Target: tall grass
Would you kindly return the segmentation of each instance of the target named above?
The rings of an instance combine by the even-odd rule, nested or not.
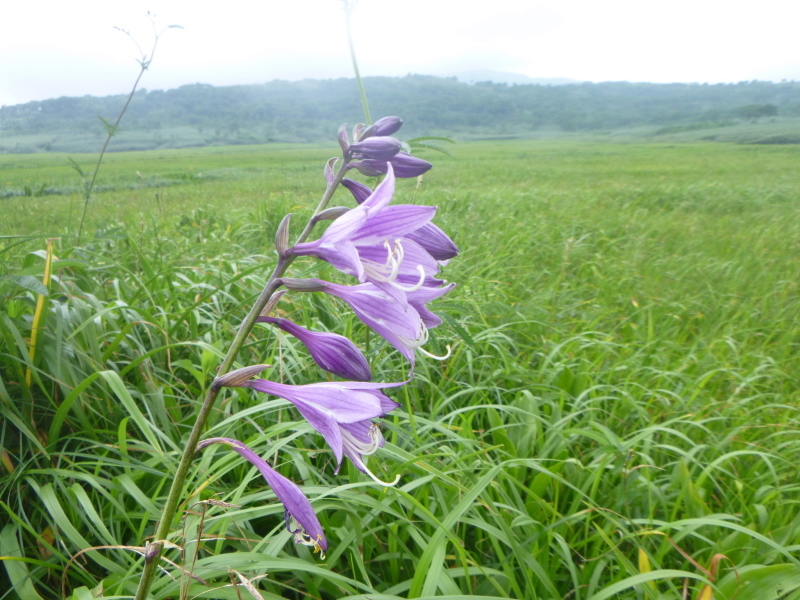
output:
[[[795,149],[712,145],[644,146],[505,142],[458,145],[455,158],[441,157],[420,187],[405,181],[396,200],[440,205],[436,221],[453,234],[463,253],[446,271],[460,286],[437,305],[449,316],[431,343],[435,353],[454,346],[448,362],[421,365],[415,381],[394,396],[403,406],[387,419],[381,460],[370,463],[382,478],[403,477],[397,489],[378,489],[352,466],[333,477],[333,458],[318,436],[285,404],[264,405],[244,390],[229,390],[210,421],[209,436],[235,436],[284,462],[276,467],[287,476],[301,475],[333,547],[323,562],[291,542],[283,527],[280,505],[252,468],[213,448],[198,456],[185,516],[175,523],[166,575],[153,586],[154,598],[178,597],[182,585],[201,598],[237,598],[228,568],[253,581],[264,598],[364,598],[695,599],[711,583],[717,599],[800,598],[800,519],[796,465],[800,442],[797,385],[800,304],[797,299],[800,189]],[[42,279],[45,239],[4,238],[0,306],[0,501],[0,598],[34,599],[68,597],[133,595],[149,538],[199,401],[243,312],[263,285],[273,258],[269,250],[279,216],[308,209],[320,184],[322,148],[251,149],[110,155],[88,224],[94,236],[79,249],[66,236],[54,242],[53,279],[34,361],[28,349],[36,297],[28,277]],[[6,197],[1,235],[56,235],[69,229],[69,206],[78,196]],[[319,377],[311,360],[290,338],[253,335],[241,363],[274,363],[270,378],[302,384]],[[347,312],[295,305],[289,296],[279,308],[300,323],[366,337],[362,325]],[[404,365],[372,337],[368,353],[378,381],[403,377]],[[52,165],[37,173],[37,156],[6,174],[12,189],[23,172],[56,181],[61,174]],[[296,274],[331,277],[326,267],[298,260]],[[135,172],[163,183],[149,187]],[[199,504],[213,498],[236,506]]]

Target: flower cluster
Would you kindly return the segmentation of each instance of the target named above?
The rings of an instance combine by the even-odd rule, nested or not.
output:
[[[352,193],[356,207],[322,210],[311,223],[330,217],[334,220],[316,240],[288,244],[288,218],[280,225],[277,246],[281,260],[291,261],[296,256],[313,257],[327,262],[356,281],[352,286],[315,279],[280,278],[277,282],[290,291],[320,292],[343,300],[363,322],[407,358],[413,376],[415,353],[427,341],[428,330],[441,324],[441,320],[427,305],[455,287],[439,278],[441,268],[459,251],[448,235],[431,222],[437,207],[402,204],[392,205],[397,177],[416,177],[429,170],[432,165],[405,152],[403,143],[391,136],[403,125],[399,117],[386,117],[369,126],[356,125],[350,141],[343,125],[337,137],[343,153],[338,173],[333,170],[339,158],[328,161],[325,171],[329,197],[339,181]],[[287,319],[267,314],[278,304],[276,300],[256,321],[276,326],[296,338],[305,346],[319,367],[347,381],[292,385],[252,377],[266,366],[246,367],[216,380],[217,387],[246,387],[288,400],[332,449],[337,474],[345,455],[357,468],[382,485],[395,485],[379,480],[367,466],[364,459],[386,443],[375,420],[399,406],[381,391],[408,383],[371,383],[372,374],[367,360],[353,341],[335,333],[311,331]],[[213,438],[201,442],[197,449],[223,442],[259,469],[286,509],[287,526],[298,543],[306,544],[323,553],[327,548],[326,538],[308,500],[296,485],[272,469],[263,459],[241,442],[225,438]],[[368,176],[385,176],[375,189],[342,176],[352,169]]]

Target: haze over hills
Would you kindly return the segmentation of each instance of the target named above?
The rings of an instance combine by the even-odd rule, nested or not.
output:
[[[568,85],[521,83],[463,82],[454,77],[411,75],[404,77],[367,77],[365,84],[373,115],[401,115],[405,121],[403,136],[438,135],[463,139],[493,137],[523,137],[637,129],[651,135],[737,126],[757,122],[772,122],[772,143],[800,141],[800,82],[742,82],[735,84],[666,84],[611,82],[600,83],[574,82]],[[111,151],[230,144],[250,144],[274,142],[330,142],[341,122],[356,123],[363,120],[356,80],[343,78],[330,80],[274,81],[262,84],[215,87],[207,84],[193,84],[170,90],[137,91],[111,145]],[[114,122],[127,97],[123,96],[91,97],[60,98],[0,108],[0,152],[96,152],[106,132],[98,117]],[[480,78],[488,75],[499,78],[498,72],[477,72],[468,76]]]
[[[458,81],[470,84],[484,82],[498,83],[512,85],[563,85],[581,83],[581,81],[567,78],[535,78],[525,75],[517,73],[503,71],[485,70],[472,70],[453,74]]]

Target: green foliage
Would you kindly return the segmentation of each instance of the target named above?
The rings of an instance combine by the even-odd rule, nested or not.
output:
[[[467,84],[452,78],[412,75],[400,78],[368,77],[363,80],[374,116],[402,115],[405,120],[404,135],[430,135],[466,138],[503,136],[512,137],[648,128],[650,132],[665,128],[755,121],[763,117],[800,118],[800,83],[741,82],[736,84],[664,84],[612,82],[549,86],[545,85]],[[70,98],[66,97],[0,108],[0,152],[90,152],[100,145],[103,128],[96,123],[99,115],[107,133],[116,135],[112,151],[279,142],[326,142],[343,122],[364,122],[358,85],[354,79],[331,80],[275,81],[264,84],[216,87],[205,84],[186,85],[172,90],[138,91],[131,100],[125,119],[125,131],[117,131],[109,119],[125,101],[124,96]]]
[[[283,527],[282,509],[255,470],[221,450],[199,454],[188,487],[193,493],[185,518],[174,523],[170,558],[202,580],[191,579],[170,563],[153,588],[153,598],[177,598],[182,578],[192,596],[236,599],[228,567],[255,581],[264,598],[372,598],[681,599],[685,581],[692,599],[710,582],[718,598],[761,599],[756,590],[796,595],[800,536],[796,468],[800,439],[798,399],[798,264],[800,187],[796,148],[779,146],[577,144],[545,142],[494,142],[453,146],[454,157],[440,156],[423,183],[400,181],[397,200],[439,205],[436,221],[453,234],[463,253],[445,272],[459,286],[437,305],[448,317],[429,343],[434,353],[454,352],[445,363],[421,362],[415,381],[394,394],[403,407],[386,420],[387,445],[369,463],[384,480],[402,475],[398,489],[379,489],[350,465],[334,477],[330,451],[287,403],[265,404],[245,390],[228,390],[211,419],[208,436],[236,436],[278,463],[274,466],[303,485],[318,511],[332,548],[324,561],[293,543]],[[7,216],[0,227],[0,343],[0,588],[7,598],[58,599],[63,575],[68,599],[131,594],[173,470],[203,392],[246,307],[264,283],[274,256],[270,244],[282,214],[307,212],[314,203],[329,149],[292,147],[113,155],[86,227],[95,234],[81,249],[70,245],[70,206],[80,194],[2,199]],[[271,363],[269,377],[291,383],[315,382],[321,375],[300,345],[265,328],[251,337],[240,364]],[[366,332],[344,307],[304,309],[288,295],[279,309],[304,325],[347,333],[363,344]],[[38,290],[26,277],[42,280],[44,236],[57,236],[48,314],[33,362],[26,347]],[[47,155],[17,158],[4,177],[57,186],[70,167]],[[403,362],[372,336],[368,353],[378,381],[405,377]],[[328,266],[297,261],[295,275],[331,277]],[[718,553],[727,557],[713,583],[706,570]],[[198,505],[212,497],[238,506]],[[149,187],[135,173],[163,184]]]

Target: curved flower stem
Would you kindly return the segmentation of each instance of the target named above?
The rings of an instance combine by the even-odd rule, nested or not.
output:
[[[158,566],[163,548],[163,543],[167,538],[181,499],[185,482],[200,438],[220,390],[212,384],[201,407],[188,439],[157,527],[154,539],[145,554],[145,564],[134,600],[146,600]],[[270,298],[281,285],[280,278],[294,259],[294,255],[280,256],[266,285],[242,323],[217,373],[218,378],[229,372],[245,341]],[[315,215],[325,209],[348,168],[348,161],[346,157],[334,179],[327,188],[315,211]],[[305,241],[313,229],[315,224],[312,217],[298,238],[297,243]]]

